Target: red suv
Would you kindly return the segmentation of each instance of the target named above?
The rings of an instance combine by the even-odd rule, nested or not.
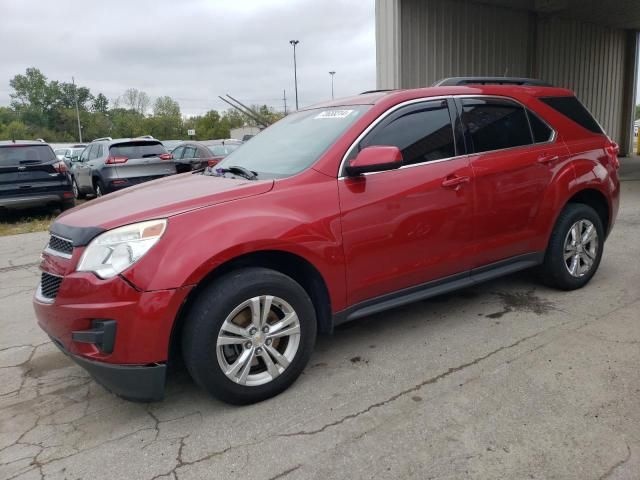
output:
[[[340,323],[535,266],[544,282],[565,290],[583,287],[595,274],[619,207],[618,148],[570,91],[526,81],[521,85],[442,86],[404,91],[375,92],[322,104],[288,115],[211,168],[146,183],[83,205],[60,216],[53,226],[41,265],[42,277],[33,302],[39,323],[56,344],[107,388],[125,398],[148,401],[162,398],[168,360],[180,354],[196,383],[223,401],[239,404],[257,402],[282,392],[299,376],[311,354],[318,332],[330,332]]]

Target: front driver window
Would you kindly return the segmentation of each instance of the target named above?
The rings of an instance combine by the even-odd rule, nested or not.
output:
[[[439,100],[406,106],[393,113],[373,129],[360,143],[357,150],[373,145],[396,146],[402,151],[404,165],[416,164],[453,157],[455,156],[454,136],[448,107],[446,101]],[[352,152],[349,157],[354,157],[358,152]]]

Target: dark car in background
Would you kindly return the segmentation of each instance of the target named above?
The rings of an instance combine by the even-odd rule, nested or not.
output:
[[[82,153],[79,159],[73,162],[72,170],[73,184],[73,190],[76,198],[82,198],[88,194],[93,194],[98,196],[148,181],[175,174],[176,168],[172,156],[160,141],[149,138],[137,138],[115,139],[107,137],[94,140]]]
[[[215,165],[230,153],[241,146],[244,143],[240,140],[230,139],[224,140],[191,141],[185,142],[175,148],[172,152],[178,173],[201,169],[206,167]]]
[[[55,207],[64,210],[75,206],[71,177],[65,163],[57,158],[52,148],[48,144],[37,141],[28,141],[17,140],[13,141],[0,141],[0,210],[36,207]]]

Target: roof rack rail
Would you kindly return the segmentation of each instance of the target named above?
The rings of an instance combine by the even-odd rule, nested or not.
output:
[[[478,84],[485,85],[489,84],[506,85],[531,86],[539,86],[550,87],[553,85],[538,79],[514,77],[449,77],[436,82],[431,86],[453,86],[478,85]]]
[[[394,91],[394,89],[373,89],[375,90],[370,90],[361,92],[359,95],[361,95],[375,93],[387,92]]]
[[[100,137],[102,138],[97,138],[93,140],[92,141],[92,142],[103,141],[109,141],[113,140],[112,137]]]
[[[148,135],[149,134],[145,135],[141,135],[136,137],[137,138],[154,139],[155,139],[152,135]]]

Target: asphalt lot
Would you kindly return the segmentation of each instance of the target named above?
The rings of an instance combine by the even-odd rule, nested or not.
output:
[[[38,280],[38,256],[48,236],[41,232],[0,238],[0,478],[173,479],[282,479],[314,478],[333,479],[640,479],[640,159],[624,165],[623,199],[617,224],[607,244],[600,271],[586,288],[568,294],[541,287],[530,274],[524,273],[347,324],[332,336],[321,337],[307,370],[292,388],[279,397],[248,407],[233,407],[217,402],[198,390],[183,371],[171,373],[165,402],[144,405],[126,402],[107,393],[50,343],[36,325],[30,299]]]

